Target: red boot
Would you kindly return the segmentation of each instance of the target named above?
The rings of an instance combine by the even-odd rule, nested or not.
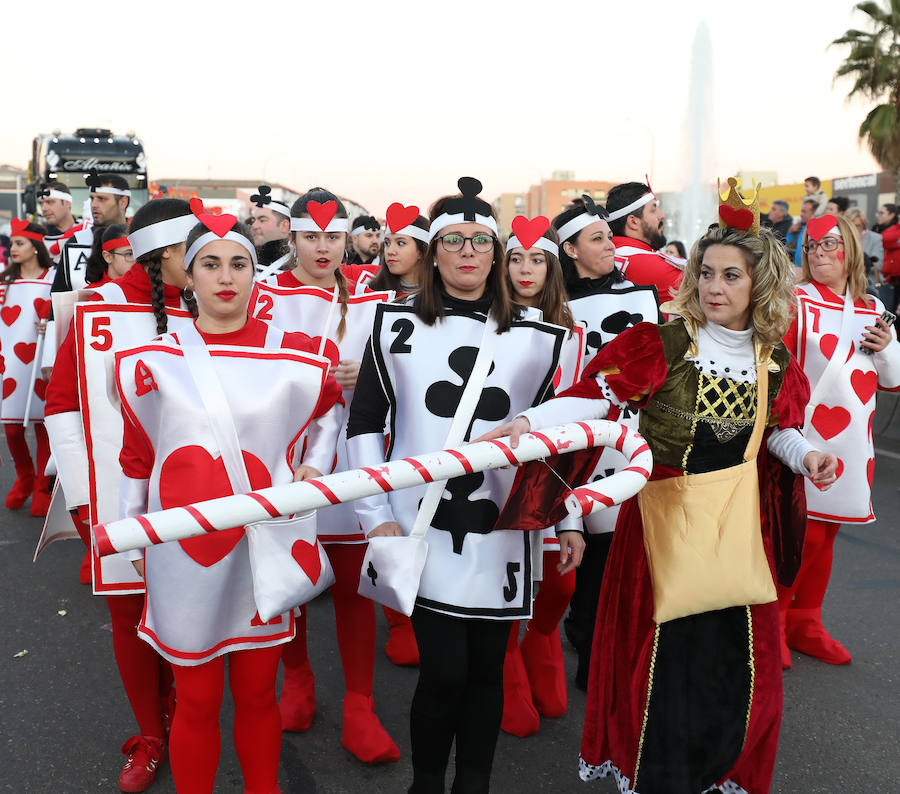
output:
[[[278,703],[283,731],[294,732],[304,732],[309,729],[316,711],[315,678],[308,659],[297,666],[284,665],[284,681],[280,698]]]
[[[540,725],[540,717],[533,701],[532,692],[519,644],[510,644],[507,648],[504,664],[503,678],[504,692],[503,714],[501,724],[502,730],[518,737],[527,737],[538,732]],[[516,640],[518,634],[516,629]]]
[[[51,477],[42,476],[35,478],[34,488],[30,510],[30,515],[38,517],[45,517],[49,510],[51,499]]]
[[[6,498],[5,503],[6,507],[13,510],[21,508],[25,503],[34,490],[34,484],[35,480],[33,468],[30,465],[28,468],[20,467],[17,463],[16,468],[17,476],[13,486]]]
[[[550,635],[541,634],[530,623],[520,646],[523,659],[535,705],[542,716],[556,718],[564,715],[567,708],[567,694],[565,668],[558,625]]]
[[[400,612],[384,607],[384,612],[389,625],[389,636],[385,649],[386,655],[396,666],[418,666],[420,662],[418,648],[410,618]]]
[[[401,756],[399,749],[384,728],[375,714],[373,697],[351,692],[347,692],[343,701],[342,746],[364,763],[397,762]]]
[[[852,656],[841,643],[831,637],[821,622],[821,609],[793,609],[788,612],[786,627],[786,640],[789,647],[827,663],[835,665],[846,665],[852,661]]]
[[[120,774],[118,782],[121,792],[142,792],[148,789],[153,784],[159,765],[164,759],[166,751],[164,742],[159,738],[139,735],[135,735],[128,739],[122,747],[122,753],[129,757]]]

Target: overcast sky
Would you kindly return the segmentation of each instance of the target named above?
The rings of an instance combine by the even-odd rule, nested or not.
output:
[[[300,190],[320,184],[358,201],[380,216],[392,200],[425,207],[439,195],[453,191],[458,175],[480,177],[488,200],[505,191],[522,191],[557,169],[574,170],[578,177],[619,181],[641,178],[650,168],[652,142],[655,189],[679,190],[686,178],[683,133],[694,34],[701,19],[709,25],[713,61],[712,173],[726,176],[739,169],[777,171],[780,182],[799,181],[813,172],[824,178],[879,170],[855,136],[867,106],[846,102],[847,82],[831,83],[843,53],[828,43],[863,20],[846,0],[733,2],[646,0],[625,3],[565,1],[339,2],[195,2],[93,3],[100,11],[91,19],[91,3],[18,3],[0,12],[4,57],[9,75],[0,134],[0,161],[24,167],[35,133],[103,125],[120,134],[132,129],[145,141],[150,181],[163,177],[227,177],[278,181]]]

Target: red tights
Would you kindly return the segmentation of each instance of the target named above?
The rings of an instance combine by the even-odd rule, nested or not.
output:
[[[33,426],[36,438],[36,464],[32,457],[27,442],[24,428],[21,423],[8,423],[4,425],[7,443],[17,474],[20,475],[25,472],[31,472],[32,476],[43,477],[50,454],[49,442],[47,432],[43,422],[35,422]]]
[[[277,667],[282,651],[282,645],[272,647],[237,651],[227,654],[229,682],[235,708],[233,731],[235,746],[243,774],[245,794],[272,794],[278,791],[277,776],[281,745],[281,723],[275,695]],[[179,794],[209,794],[213,792],[221,744],[219,715],[224,688],[225,656],[220,656],[207,663],[192,667],[173,665],[178,700],[170,737],[170,760],[175,784]]]

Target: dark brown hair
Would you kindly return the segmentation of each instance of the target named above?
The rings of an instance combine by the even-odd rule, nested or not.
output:
[[[21,265],[10,258],[5,269],[0,274],[0,285],[8,285],[17,279],[21,277]],[[46,271],[52,266],[52,261],[43,241],[26,238],[30,241],[35,249],[39,266]],[[29,222],[23,231],[46,235],[46,227],[34,222]],[[8,291],[4,289],[0,305],[5,304]],[[11,233],[11,238],[17,235]]]

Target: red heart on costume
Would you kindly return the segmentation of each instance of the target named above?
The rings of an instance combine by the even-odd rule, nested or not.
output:
[[[213,458],[205,448],[195,445],[178,448],[163,461],[160,473],[159,497],[162,508],[178,507],[197,502],[233,494],[222,457]],[[234,527],[179,542],[186,554],[203,567],[212,566],[228,555],[244,535],[244,527]],[[262,488],[271,486],[271,478],[264,464],[250,452],[242,451],[249,478],[254,488]]]
[[[0,311],[0,318],[5,325],[10,326],[15,323],[22,311],[22,307],[18,305],[12,306],[4,306]]]
[[[413,205],[406,207],[398,202],[394,202],[387,208],[386,215],[386,222],[391,234],[395,234],[402,229],[412,224],[419,215],[419,208]]]
[[[526,250],[531,248],[544,234],[550,226],[550,220],[545,216],[538,216],[532,219],[522,216],[516,216],[511,223],[512,230],[519,242]]]
[[[874,458],[870,458],[867,463],[866,469],[867,473],[867,479],[871,491],[872,483],[873,483],[874,469],[875,462]]]
[[[851,418],[849,411],[841,406],[829,407],[820,404],[815,408],[812,418],[812,425],[823,439],[828,440],[838,435],[849,425]]]
[[[43,401],[45,401],[46,397],[47,382],[40,378],[35,380],[34,389],[36,395]]]
[[[748,209],[737,209],[725,204],[719,206],[718,211],[719,216],[726,226],[740,230],[746,230],[750,228],[754,221],[754,215],[752,211]]]
[[[312,544],[302,540],[296,540],[292,546],[291,552],[292,556],[304,572],[309,578],[313,585],[317,584],[320,576],[322,568],[319,550],[318,543]]]
[[[838,337],[833,334],[827,334],[822,336],[819,342],[820,350],[826,358],[830,359],[836,348],[838,341]]]
[[[35,298],[33,302],[35,310],[39,318],[44,319],[48,319],[51,305],[51,301],[49,299]]]
[[[818,241],[829,232],[837,225],[837,219],[832,215],[825,215],[823,216],[811,219],[807,222],[806,229],[806,236],[813,240]]]
[[[877,373],[873,371],[866,372],[861,370],[854,370],[851,374],[850,378],[851,386],[863,405],[865,405],[870,400],[877,390]]]
[[[3,378],[3,384],[2,393],[3,399],[7,399],[15,390],[17,386],[17,382],[12,378]]]
[[[307,209],[309,216],[321,230],[325,231],[328,225],[334,217],[337,211],[337,203],[333,200],[329,200],[322,204],[314,200],[308,202]]]
[[[36,349],[36,343],[29,343],[19,342],[14,345],[13,349],[15,354],[23,363],[27,364],[33,361]]]

